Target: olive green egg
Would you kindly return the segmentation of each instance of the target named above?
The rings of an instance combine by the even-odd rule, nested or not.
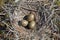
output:
[[[26,20],[22,20],[21,22],[22,26],[27,26],[28,25],[28,21]]]
[[[28,21],[33,21],[34,19],[34,14],[29,14],[27,18]]]
[[[35,21],[31,21],[29,24],[29,28],[32,29],[36,28],[35,27],[36,23]]]

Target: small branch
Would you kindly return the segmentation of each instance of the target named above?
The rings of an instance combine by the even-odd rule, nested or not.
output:
[[[20,8],[30,11],[38,12],[37,11],[37,10],[27,8],[23,7]]]
[[[55,33],[52,34],[54,35],[59,38],[60,38],[60,35]]]
[[[0,15],[4,15],[3,16],[6,14],[4,12],[4,14],[0,13]]]

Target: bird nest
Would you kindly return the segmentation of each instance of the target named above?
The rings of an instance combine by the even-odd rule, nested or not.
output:
[[[45,4],[43,3],[44,1],[41,1],[39,2],[39,1],[36,1],[36,2],[32,1],[30,3],[29,1],[22,2],[23,4],[20,3],[19,7],[17,8],[17,10],[16,9],[14,13],[16,14],[14,15],[16,17],[15,20],[18,25],[18,21],[20,21],[23,20],[24,16],[25,16],[31,13],[35,15],[35,21],[36,21],[36,28],[32,30],[31,29],[28,29],[22,26],[23,31],[25,29],[25,31],[27,31],[28,34],[25,35],[25,37],[23,36],[25,40],[26,39],[27,40],[27,37],[28,37],[28,40],[30,39],[31,40],[31,39],[34,39],[37,40],[38,39],[39,40],[39,39],[43,39],[43,40],[51,40],[51,39],[53,40],[55,38],[57,40],[57,37],[54,37],[54,33],[57,33],[58,34],[58,28],[56,28],[56,26],[54,25],[52,18],[54,19],[53,16],[55,12],[54,12],[54,10],[49,9],[51,7],[52,4],[50,3],[47,4],[46,6]],[[21,28],[21,26],[19,28]],[[20,33],[22,33],[21,31]],[[29,37],[27,35],[29,35]],[[47,35],[49,35],[47,36]],[[52,36],[53,35],[53,37]],[[23,35],[23,34],[22,34]],[[32,36],[33,36],[33,37]],[[32,37],[32,38],[31,37]]]
[[[9,10],[8,12],[9,12],[10,22],[11,22],[11,25],[12,27],[10,27],[10,30],[12,30],[13,33],[15,33],[15,37],[17,38],[13,40],[40,40],[41,39],[41,40],[58,40],[58,38],[59,36],[56,35],[59,33],[59,30],[57,26],[53,22],[57,18],[55,17],[55,9],[52,9],[52,5],[54,5],[53,3],[54,3],[54,1],[48,1],[47,4],[44,1],[19,1],[19,3],[17,3],[19,5],[16,8],[15,7],[13,8],[14,7],[9,5],[8,8],[12,9],[12,10],[10,10],[8,9]],[[19,21],[23,20],[23,19],[27,15],[31,13],[35,15],[35,21],[36,21],[36,25],[35,28],[33,30],[32,29],[28,29],[24,27],[19,24]],[[11,11],[13,10],[13,12],[10,12]],[[10,7],[9,7],[10,6]],[[54,6],[53,6],[54,7]],[[11,8],[10,7],[11,7]],[[6,10],[5,10],[6,11]]]

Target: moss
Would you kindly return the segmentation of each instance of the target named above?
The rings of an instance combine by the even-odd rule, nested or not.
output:
[[[1,7],[4,3],[4,0],[0,0],[0,5]]]
[[[4,33],[1,29],[0,32],[0,34],[3,34]]]
[[[56,5],[60,6],[60,1],[58,0],[56,0],[55,3]]]

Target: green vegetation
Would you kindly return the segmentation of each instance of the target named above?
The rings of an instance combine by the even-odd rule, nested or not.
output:
[[[58,0],[56,0],[55,3],[56,5],[60,6],[60,1]]]

